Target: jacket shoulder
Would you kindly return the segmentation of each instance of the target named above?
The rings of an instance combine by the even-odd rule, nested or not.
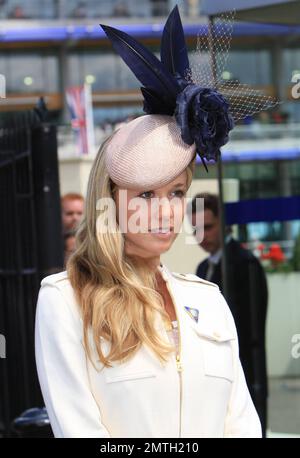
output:
[[[47,285],[54,286],[58,286],[56,287],[62,286],[65,284],[69,284],[69,281],[67,271],[63,271],[55,274],[50,275],[41,280],[41,286],[45,286]]]
[[[40,302],[52,304],[51,307],[61,309],[64,307],[61,307],[62,303],[68,304],[68,308],[74,313],[76,310],[76,318],[78,313],[78,308],[79,306],[72,286],[69,279],[66,271],[64,271],[59,273],[53,274],[46,277],[41,281],[40,296]]]
[[[217,284],[213,283],[201,278],[198,276],[194,274],[186,274],[174,272],[172,272],[172,276],[183,281],[192,282],[199,284],[206,285],[212,287],[219,288]]]

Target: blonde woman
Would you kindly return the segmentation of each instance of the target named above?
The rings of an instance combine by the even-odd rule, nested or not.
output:
[[[36,358],[41,387],[55,437],[237,437],[260,436],[260,425],[246,386],[238,355],[238,342],[234,323],[228,307],[217,286],[193,275],[172,274],[160,261],[160,255],[169,250],[176,237],[185,209],[185,194],[191,182],[196,150],[181,140],[179,128],[172,117],[151,115],[139,118],[125,125],[107,141],[100,150],[91,171],[86,201],[85,215],[77,236],[77,249],[69,261],[67,271],[43,279],[38,302],[36,322]],[[139,217],[146,222],[141,231],[130,230],[130,222],[136,212],[136,203],[140,203]],[[115,211],[103,211],[110,198],[116,203]],[[155,198],[164,203],[160,207],[150,206]],[[153,162],[153,151],[159,151],[160,160]],[[141,160],[145,168],[144,174],[139,172]],[[127,232],[120,230],[127,225]]]
[[[190,186],[197,152],[203,162],[219,154],[219,147],[226,142],[233,124],[227,101],[216,91],[197,86],[185,78],[188,62],[180,19],[176,7],[169,17],[163,33],[162,63],[131,37],[115,29],[103,27],[116,49],[142,82],[146,115],[122,125],[101,147],[90,174],[84,218],[77,235],[77,248],[67,264],[67,271],[43,279],[38,302],[36,320],[36,358],[40,384],[55,437],[135,438],[140,437],[162,438],[211,437],[261,437],[260,423],[249,394],[239,359],[236,329],[229,309],[217,286],[193,275],[174,274],[162,263],[159,256],[170,249],[180,229],[185,210],[185,195]]]

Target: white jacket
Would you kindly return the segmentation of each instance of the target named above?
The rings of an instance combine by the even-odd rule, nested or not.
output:
[[[38,301],[36,319],[36,359],[39,379],[45,403],[55,437],[181,438],[220,437],[261,437],[260,423],[248,391],[238,355],[238,343],[234,321],[227,305],[217,286],[193,275],[171,273],[163,265],[160,270],[175,304],[180,333],[180,349],[178,357],[172,356],[164,367],[145,346],[128,362],[114,364],[112,368],[103,368],[98,362],[98,372],[86,357],[83,346],[83,334],[82,323],[73,290],[65,272],[49,276],[43,279]],[[198,322],[186,311],[185,306],[199,310]],[[163,322],[158,320],[158,330],[167,337]],[[107,343],[103,339],[104,351]]]

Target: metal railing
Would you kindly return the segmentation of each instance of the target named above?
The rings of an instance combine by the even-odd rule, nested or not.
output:
[[[55,127],[42,124],[33,116],[25,114],[12,117],[0,122],[0,201],[1,209],[0,232],[0,335],[5,337],[6,347],[5,358],[0,357],[0,429],[0,434],[9,435],[12,420],[23,411],[28,408],[43,404],[36,373],[34,353],[34,325],[36,301],[41,278],[50,272],[50,268],[63,265],[61,225],[60,224],[60,204],[58,180],[56,137]]]

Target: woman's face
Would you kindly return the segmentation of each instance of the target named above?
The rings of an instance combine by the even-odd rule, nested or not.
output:
[[[133,190],[117,188],[115,196],[117,215],[117,220],[125,238],[125,251],[128,256],[136,256],[148,259],[159,259],[160,255],[168,250],[176,238],[182,223],[186,206],[185,197],[187,189],[187,172],[185,171],[171,182],[164,186],[150,191],[141,190]]]

